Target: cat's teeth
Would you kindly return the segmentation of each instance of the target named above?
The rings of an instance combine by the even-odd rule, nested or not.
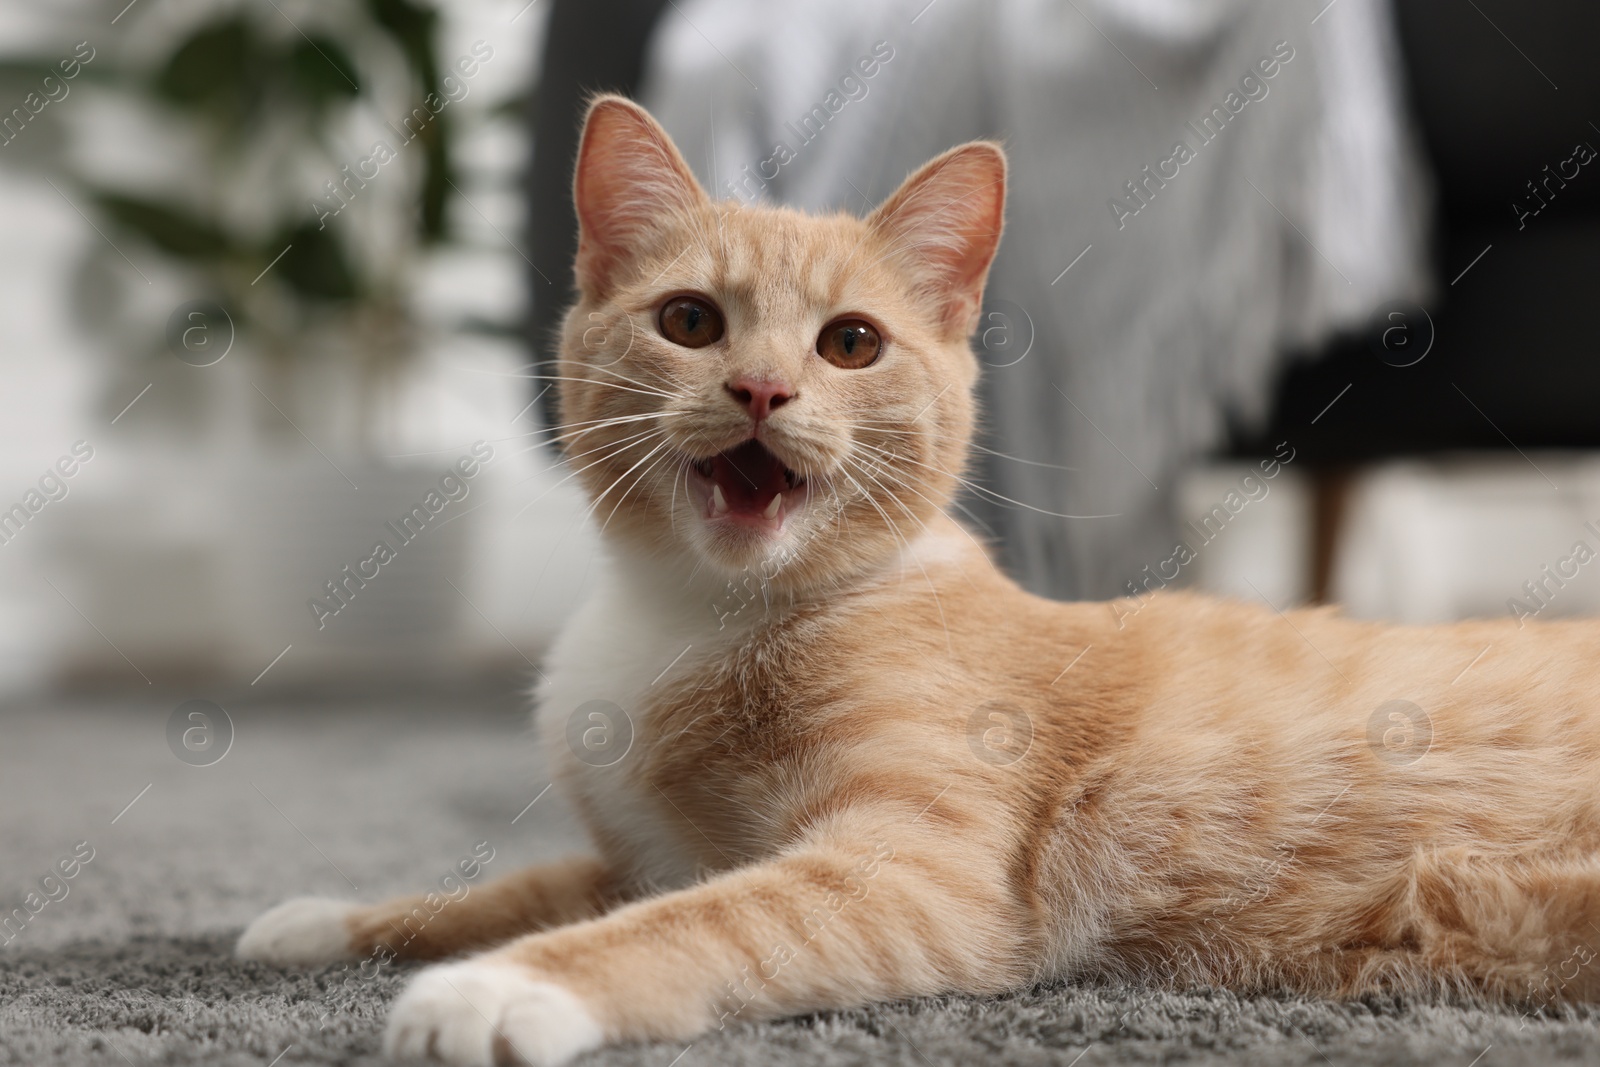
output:
[[[720,486],[714,484],[712,497],[713,515],[721,515],[726,513],[730,510],[724,494]]]
[[[783,502],[781,494],[775,494],[763,513],[765,518],[770,520],[776,518]]]

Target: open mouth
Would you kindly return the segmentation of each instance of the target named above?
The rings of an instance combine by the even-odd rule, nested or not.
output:
[[[797,505],[805,489],[805,481],[759,441],[752,439],[712,457],[696,461],[691,465],[709,487],[705,503],[705,517],[710,520],[721,519],[776,529],[780,528],[788,511]]]

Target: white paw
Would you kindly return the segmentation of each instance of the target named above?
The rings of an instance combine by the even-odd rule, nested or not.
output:
[[[357,904],[324,898],[304,897],[290,900],[267,911],[252,922],[240,937],[235,950],[237,958],[285,965],[309,965],[324,964],[354,958],[347,918],[361,908]]]
[[[561,986],[535,980],[515,965],[469,959],[462,962],[432,966],[420,973],[393,1004],[384,1043],[385,1054],[397,1058],[436,1058],[457,1067],[486,1067],[505,1062],[547,1067],[562,1064],[585,1051],[601,1046],[602,1030],[579,999]]]

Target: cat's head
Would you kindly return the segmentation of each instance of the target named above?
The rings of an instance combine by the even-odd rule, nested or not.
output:
[[[560,439],[607,536],[732,577],[747,570],[783,588],[816,588],[887,561],[950,501],[959,484],[974,419],[972,389],[978,366],[969,346],[1002,225],[1006,163],[998,146],[980,141],[953,149],[922,167],[869,216],[810,217],[784,208],[711,201],[664,131],[642,108],[620,97],[603,96],[588,110],[574,188],[581,237],[575,266],[580,298],[566,320],[559,363]]]

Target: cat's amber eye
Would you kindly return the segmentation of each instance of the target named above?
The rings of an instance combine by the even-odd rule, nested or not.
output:
[[[882,339],[876,328],[861,319],[843,319],[831,323],[822,330],[817,341],[817,353],[832,364],[843,369],[858,369],[866,367],[876,361],[882,349]]]
[[[724,323],[720,312],[705,299],[691,296],[680,296],[667,301],[660,311],[658,323],[662,336],[675,344],[689,348],[699,348],[715,343],[724,336]]]

